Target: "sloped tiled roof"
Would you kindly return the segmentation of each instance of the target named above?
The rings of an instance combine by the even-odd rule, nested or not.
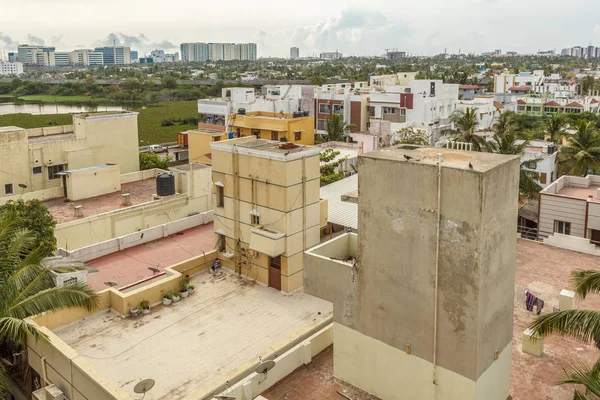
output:
[[[568,104],[564,107],[570,107],[583,108],[583,105],[582,105],[577,102],[572,102]]]
[[[546,103],[545,102],[544,106],[555,107],[560,107],[561,105],[555,101],[550,101]]]
[[[521,99],[520,99],[516,102],[519,104],[526,104],[526,101]]]
[[[467,90],[468,89],[479,89],[479,86],[477,85],[459,85],[459,89]]]
[[[594,98],[594,99],[591,100],[591,104],[599,103],[598,102],[598,100]]]
[[[493,104],[497,109],[502,109],[504,108],[503,104],[500,103],[496,101],[494,101]]]
[[[516,91],[529,91],[532,89],[528,86],[514,86],[512,87],[511,87],[507,90]]]

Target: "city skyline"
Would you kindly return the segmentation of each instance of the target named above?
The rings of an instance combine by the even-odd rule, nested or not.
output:
[[[149,4],[136,0],[122,4],[111,0],[103,7],[93,4],[84,12],[79,13],[73,0],[58,0],[50,5],[38,0],[26,0],[33,17],[43,18],[52,22],[43,27],[30,27],[18,17],[18,6],[5,10],[0,26],[0,50],[13,51],[19,43],[53,45],[66,51],[81,48],[90,48],[114,44],[128,46],[143,54],[155,49],[170,51],[178,49],[181,43],[191,42],[256,43],[261,57],[273,56],[284,57],[289,56],[289,47],[297,47],[305,55],[338,50],[346,55],[381,55],[389,48],[420,55],[430,55],[442,53],[446,47],[449,53],[479,53],[498,48],[531,54],[539,50],[559,49],[577,45],[600,44],[600,25],[591,13],[566,14],[545,4],[542,18],[527,17],[540,12],[536,1],[525,3],[514,0],[459,0],[450,6],[439,0],[425,0],[411,6],[410,13],[406,13],[404,3],[392,3],[387,0],[374,0],[368,9],[350,4],[341,10],[337,7],[310,0],[290,15],[288,5],[263,1],[249,4],[236,0],[226,7],[214,5],[208,8],[183,0],[174,0],[166,10],[165,5],[152,0]],[[198,26],[195,16],[208,10],[212,17]],[[583,9],[592,9],[595,4],[594,0],[579,0],[578,5]],[[523,40],[522,28],[538,33],[530,40]],[[164,29],[170,19],[177,28],[176,32]],[[71,20],[67,7],[80,15],[75,21]],[[223,28],[223,22],[236,26],[235,30]],[[248,14],[261,23],[248,23]],[[498,26],[503,26],[502,35],[497,34]],[[508,22],[515,29],[505,29]],[[469,13],[458,11],[469,7]]]

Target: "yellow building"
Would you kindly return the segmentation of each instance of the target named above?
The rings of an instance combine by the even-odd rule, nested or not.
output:
[[[223,130],[207,129],[195,129],[181,133],[187,136],[187,141],[189,153],[189,162],[197,162],[212,165],[210,143],[228,139],[227,138],[227,132]]]
[[[61,172],[105,164],[114,164],[119,166],[121,174],[139,171],[137,112],[132,112],[114,113],[82,114],[73,116],[73,125],[28,129],[16,127],[0,127],[0,157],[2,164],[0,171],[0,198],[30,192],[40,192],[40,198],[48,198],[41,191],[51,191],[62,186]]]
[[[287,292],[303,287],[304,250],[318,243],[320,238],[319,155],[321,149],[269,140],[246,137],[211,144],[213,166],[214,224],[220,254],[225,266],[277,289]]]
[[[304,145],[314,145],[314,117],[310,116],[296,116],[289,114],[258,111],[241,114],[234,114],[230,116],[229,121],[231,121],[232,130],[236,136],[248,136],[253,135],[260,139],[265,139],[291,142]]]

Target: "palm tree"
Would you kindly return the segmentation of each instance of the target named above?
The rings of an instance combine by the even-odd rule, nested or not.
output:
[[[516,114],[511,111],[506,111],[501,114],[498,120],[494,126],[493,125],[492,131],[497,135],[503,136],[516,131],[518,127],[518,124],[515,118]],[[510,154],[508,153],[501,153],[504,154]]]
[[[333,114],[330,119],[326,120],[327,141],[344,141],[346,136],[356,125],[351,124],[347,124],[339,114]]]
[[[43,258],[42,254],[34,236],[13,213],[5,212],[0,215],[0,294],[0,347],[11,354],[19,352],[25,345],[28,337],[37,340],[45,335],[24,319],[44,312],[49,312],[72,307],[82,307],[91,311],[96,305],[96,295],[87,285],[78,283],[68,285],[61,287],[55,287],[50,270],[40,264]],[[0,365],[0,394],[9,393],[9,378],[5,369]]]
[[[550,140],[555,143],[560,144],[564,135],[564,130],[568,124],[564,114],[558,113],[554,113],[551,117],[545,120],[544,123],[545,132],[550,136]]]
[[[576,133],[568,137],[568,144],[560,148],[559,153],[561,161],[561,169],[564,174],[584,176],[591,172],[596,172],[600,170],[600,135],[597,130],[594,123],[583,120],[579,120],[575,125]]]
[[[570,337],[583,342],[593,342],[600,350],[600,311],[575,309],[556,311],[539,317],[529,326],[534,332],[542,337],[555,334]],[[575,400],[587,400],[589,395],[600,396],[600,359],[591,368],[581,365],[575,365],[564,369],[565,378],[557,384],[567,384],[582,385],[586,390],[585,394],[575,391]],[[571,280],[575,287],[576,294],[583,299],[590,293],[600,294],[600,271],[574,270],[571,275]]]
[[[446,132],[450,135],[454,137],[456,141],[470,143],[473,145],[473,150],[480,151],[485,147],[485,138],[474,133],[479,123],[477,117],[475,108],[467,108],[465,111],[459,110],[454,111],[449,120],[454,124],[456,130]]]
[[[487,143],[487,149],[492,152],[501,154],[514,155],[521,155],[530,142],[524,140],[520,145],[517,141],[516,133],[513,129],[515,128],[514,120],[508,112],[501,115],[500,119],[494,127],[495,134],[490,142]],[[539,173],[528,169],[530,163],[536,163],[543,160],[539,159],[533,159],[520,162],[519,191],[522,196],[529,198],[537,198],[539,192],[543,189],[539,184]]]

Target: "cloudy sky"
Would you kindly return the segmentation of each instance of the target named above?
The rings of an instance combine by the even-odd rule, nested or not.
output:
[[[114,0],[92,1],[70,0],[0,0],[0,50],[15,50],[18,43],[55,45],[61,51],[115,43],[130,46],[142,54],[156,48],[175,52],[181,42],[257,42],[259,56],[288,56],[290,46],[300,47],[301,55],[338,50],[347,55],[380,55],[389,47],[414,54],[427,55],[442,53],[446,47],[449,52],[478,53],[499,48],[503,51],[533,52],[540,50],[592,44],[600,47],[600,0],[570,0],[567,8],[562,0],[368,0],[347,2],[314,0],[289,1],[259,0],[196,1],[188,0]]]

